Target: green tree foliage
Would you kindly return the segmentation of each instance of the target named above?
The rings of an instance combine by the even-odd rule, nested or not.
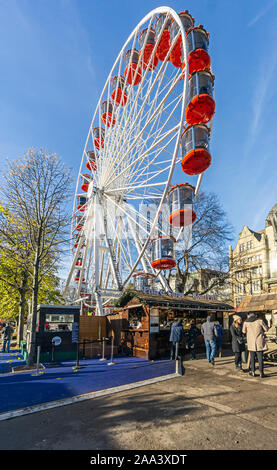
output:
[[[26,301],[31,298],[32,309],[32,327],[31,350],[29,356],[29,364],[33,362],[34,350],[34,342],[37,308],[38,303],[49,303],[61,301],[57,273],[61,252],[68,237],[68,226],[70,219],[64,205],[71,194],[71,185],[70,173],[56,155],[49,155],[42,150],[37,152],[31,148],[25,156],[17,161],[7,162],[7,169],[5,178],[6,184],[1,191],[0,230],[0,274],[1,289],[6,293],[4,297],[4,306],[11,313],[15,305],[19,305],[19,310],[26,316]],[[14,294],[14,301],[8,300],[6,291],[9,284]]]

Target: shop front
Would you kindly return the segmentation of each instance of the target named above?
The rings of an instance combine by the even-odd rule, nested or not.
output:
[[[219,322],[223,327],[224,312],[229,312],[233,310],[233,306],[215,301],[182,296],[179,297],[162,294],[149,294],[138,291],[131,291],[128,296],[126,302],[112,314],[107,316],[108,324],[108,329],[110,329],[115,339],[115,343],[121,346],[122,352],[139,358],[150,359],[168,357],[170,352],[170,345],[169,341],[170,331],[170,327],[175,318],[182,319],[182,323],[185,330],[189,328],[190,323],[193,321],[200,330],[203,321],[206,321],[207,315],[212,315],[214,320]],[[199,345],[204,342],[201,334],[198,338]]]
[[[277,359],[276,340],[277,342],[277,291],[272,293],[263,294],[248,296],[246,296],[240,304],[236,311],[244,320],[246,318],[248,313],[252,312],[256,314],[260,319],[261,317],[269,328],[266,334],[268,347],[269,352],[266,354],[270,355],[274,350],[276,359]]]
[[[35,353],[40,345],[40,361],[52,361],[63,360],[76,358],[77,344],[79,340],[79,329],[80,307],[69,305],[38,305],[35,343]],[[22,352],[27,356],[29,349],[29,345],[31,336],[30,327],[27,322],[26,341],[26,350]]]

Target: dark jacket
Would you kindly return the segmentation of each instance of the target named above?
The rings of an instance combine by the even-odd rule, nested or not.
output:
[[[216,325],[217,331],[217,337],[220,338],[224,335],[224,331],[220,325],[218,324]]]
[[[184,331],[182,324],[182,320],[178,320],[180,321],[174,322],[172,323],[170,331],[170,337],[169,341],[172,342],[176,342],[180,343],[182,340],[183,335]]]
[[[239,352],[241,352],[245,350],[245,336],[242,332],[242,326],[241,326],[236,327],[233,323],[230,328],[230,332],[232,337],[232,350],[234,353]]]
[[[188,329],[185,333],[186,343],[189,347],[191,347],[195,346],[196,341],[196,337],[200,334],[200,330],[194,325],[192,325],[189,330]]]
[[[211,321],[211,317],[209,315],[206,322],[202,324],[201,328],[201,332],[204,337],[204,340],[216,340],[218,333],[217,334],[217,329],[215,323]]]
[[[14,331],[12,327],[8,325],[4,328],[3,328],[2,332],[4,336],[4,340],[5,339],[11,340],[12,339],[13,331]]]

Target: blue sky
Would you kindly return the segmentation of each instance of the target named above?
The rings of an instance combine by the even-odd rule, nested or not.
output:
[[[91,118],[107,76],[123,44],[137,23],[151,10],[162,5],[167,5],[179,12],[187,8],[195,18],[195,24],[203,24],[210,34],[210,52],[215,80],[216,114],[214,119],[211,149],[212,165],[205,173],[201,189],[217,193],[237,235],[245,224],[256,231],[264,228],[264,220],[268,212],[277,201],[276,178],[277,171],[275,111],[277,107],[276,81],[277,77],[277,0],[194,0],[161,2],[152,0],[38,0],[0,0],[0,57],[1,63],[0,86],[0,155],[2,168],[6,159],[17,158],[33,146],[57,153],[77,176],[81,157]]]

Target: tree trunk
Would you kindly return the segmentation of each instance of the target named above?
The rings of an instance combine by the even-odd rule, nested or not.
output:
[[[41,236],[39,233],[37,244],[36,254],[35,259],[33,276],[32,297],[32,311],[31,330],[30,345],[28,353],[28,365],[30,366],[34,364],[35,350],[36,329],[37,317],[37,303],[39,284],[40,257],[39,256],[40,246],[41,240]]]
[[[23,274],[21,286],[19,290],[20,298],[19,311],[18,326],[17,343],[18,348],[23,338],[24,328],[25,311],[26,299],[26,292],[28,276],[27,272],[24,272]]]

